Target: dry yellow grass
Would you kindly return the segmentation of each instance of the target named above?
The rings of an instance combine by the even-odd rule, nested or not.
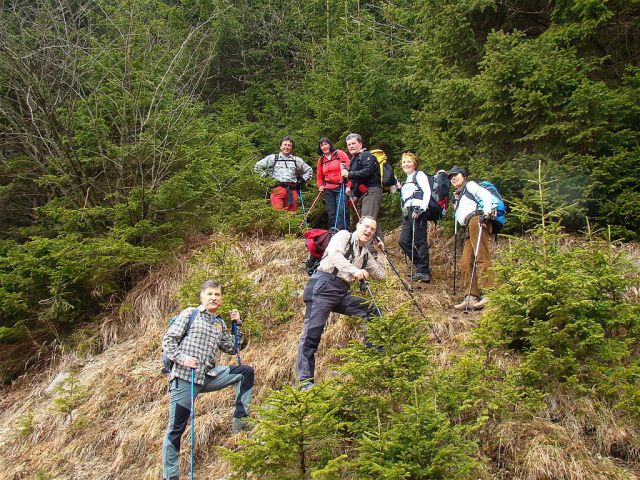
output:
[[[625,480],[636,478],[634,474],[620,469],[612,459],[594,453],[582,439],[563,426],[540,419],[518,423],[505,423],[499,426],[495,436],[498,443],[498,454],[497,463],[511,472],[511,478],[519,480],[575,480],[596,479]]]
[[[30,373],[2,392],[0,399],[0,480],[32,479],[39,470],[57,479],[80,480],[161,479],[161,446],[167,414],[166,379],[159,371],[160,342],[168,317],[178,308],[174,293],[194,271],[213,271],[197,253],[193,256],[185,255],[148,274],[130,293],[122,304],[102,320],[100,330],[101,354],[85,358],[65,354],[48,370]],[[615,419],[602,417],[585,406],[579,413],[567,414],[562,424],[554,424],[550,419],[540,419],[525,425],[501,425],[495,437],[499,439],[500,465],[521,479],[570,479],[625,478],[606,455],[624,456],[631,461],[638,460],[638,433],[622,426],[616,427]],[[414,294],[442,343],[437,343],[432,334],[434,365],[445,369],[463,346],[479,320],[479,315],[452,314],[451,269],[452,244],[440,227],[430,231],[433,282],[415,290]],[[256,369],[255,401],[259,402],[272,389],[294,381],[294,363],[304,307],[301,297],[291,297],[296,313],[293,319],[281,325],[269,325],[261,338],[243,351],[243,361]],[[198,479],[217,480],[227,476],[227,466],[214,449],[216,445],[234,446],[237,437],[231,435],[229,421],[232,413],[233,390],[227,390],[201,396],[196,403],[196,475]],[[304,287],[307,278],[303,268],[306,250],[302,239],[271,241],[255,239],[233,242],[233,252],[247,256],[247,269],[256,289],[267,292],[285,275]],[[61,414],[52,410],[52,399],[43,392],[58,372],[75,370],[79,382],[87,389],[87,396],[74,414],[74,427],[65,422]],[[318,354],[317,370],[320,381],[331,376],[336,356],[329,351],[362,336],[358,323],[333,314],[328,324]],[[389,269],[387,281],[373,285],[377,297],[391,307],[406,304],[417,314],[398,278]],[[397,247],[398,230],[386,236],[391,259],[404,276],[405,262]],[[183,476],[188,468],[188,448],[183,448]],[[513,358],[499,357],[495,361],[509,365]],[[229,241],[227,237],[214,237],[208,242]],[[223,361],[233,363],[233,357],[223,357]],[[30,418],[29,428],[20,428]]]

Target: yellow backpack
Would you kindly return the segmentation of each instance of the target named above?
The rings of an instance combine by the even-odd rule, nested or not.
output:
[[[374,155],[377,160],[380,171],[380,181],[381,185],[385,191],[391,191],[393,187],[398,183],[394,174],[393,168],[389,162],[386,155],[383,150],[379,149],[373,149],[369,151]]]

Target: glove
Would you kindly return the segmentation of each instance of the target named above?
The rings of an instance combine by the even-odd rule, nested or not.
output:
[[[481,213],[479,216],[479,223],[483,225],[486,223],[487,219],[484,213]]]
[[[297,180],[296,185],[296,189],[299,190],[303,190],[301,189],[305,186],[306,182],[305,180]]]

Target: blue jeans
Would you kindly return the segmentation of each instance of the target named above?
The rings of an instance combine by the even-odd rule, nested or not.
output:
[[[170,381],[170,389],[169,418],[167,430],[163,443],[163,479],[179,478],[179,460],[181,436],[186,428],[191,412],[191,382],[177,378]],[[248,417],[248,410],[251,399],[254,380],[254,373],[253,368],[247,365],[239,366],[219,366],[215,368],[215,376],[206,375],[204,385],[194,384],[194,400],[200,392],[213,392],[231,385],[236,384],[236,397],[234,417]]]

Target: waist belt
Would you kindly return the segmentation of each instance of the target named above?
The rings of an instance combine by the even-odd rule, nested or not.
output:
[[[348,288],[350,287],[350,283],[338,276],[334,273],[324,272],[317,270],[312,276],[312,278],[323,278],[328,279],[333,281],[336,280],[344,286]]]
[[[287,189],[290,190],[297,190],[297,184],[293,182],[280,182],[275,185],[272,188],[282,187]]]

